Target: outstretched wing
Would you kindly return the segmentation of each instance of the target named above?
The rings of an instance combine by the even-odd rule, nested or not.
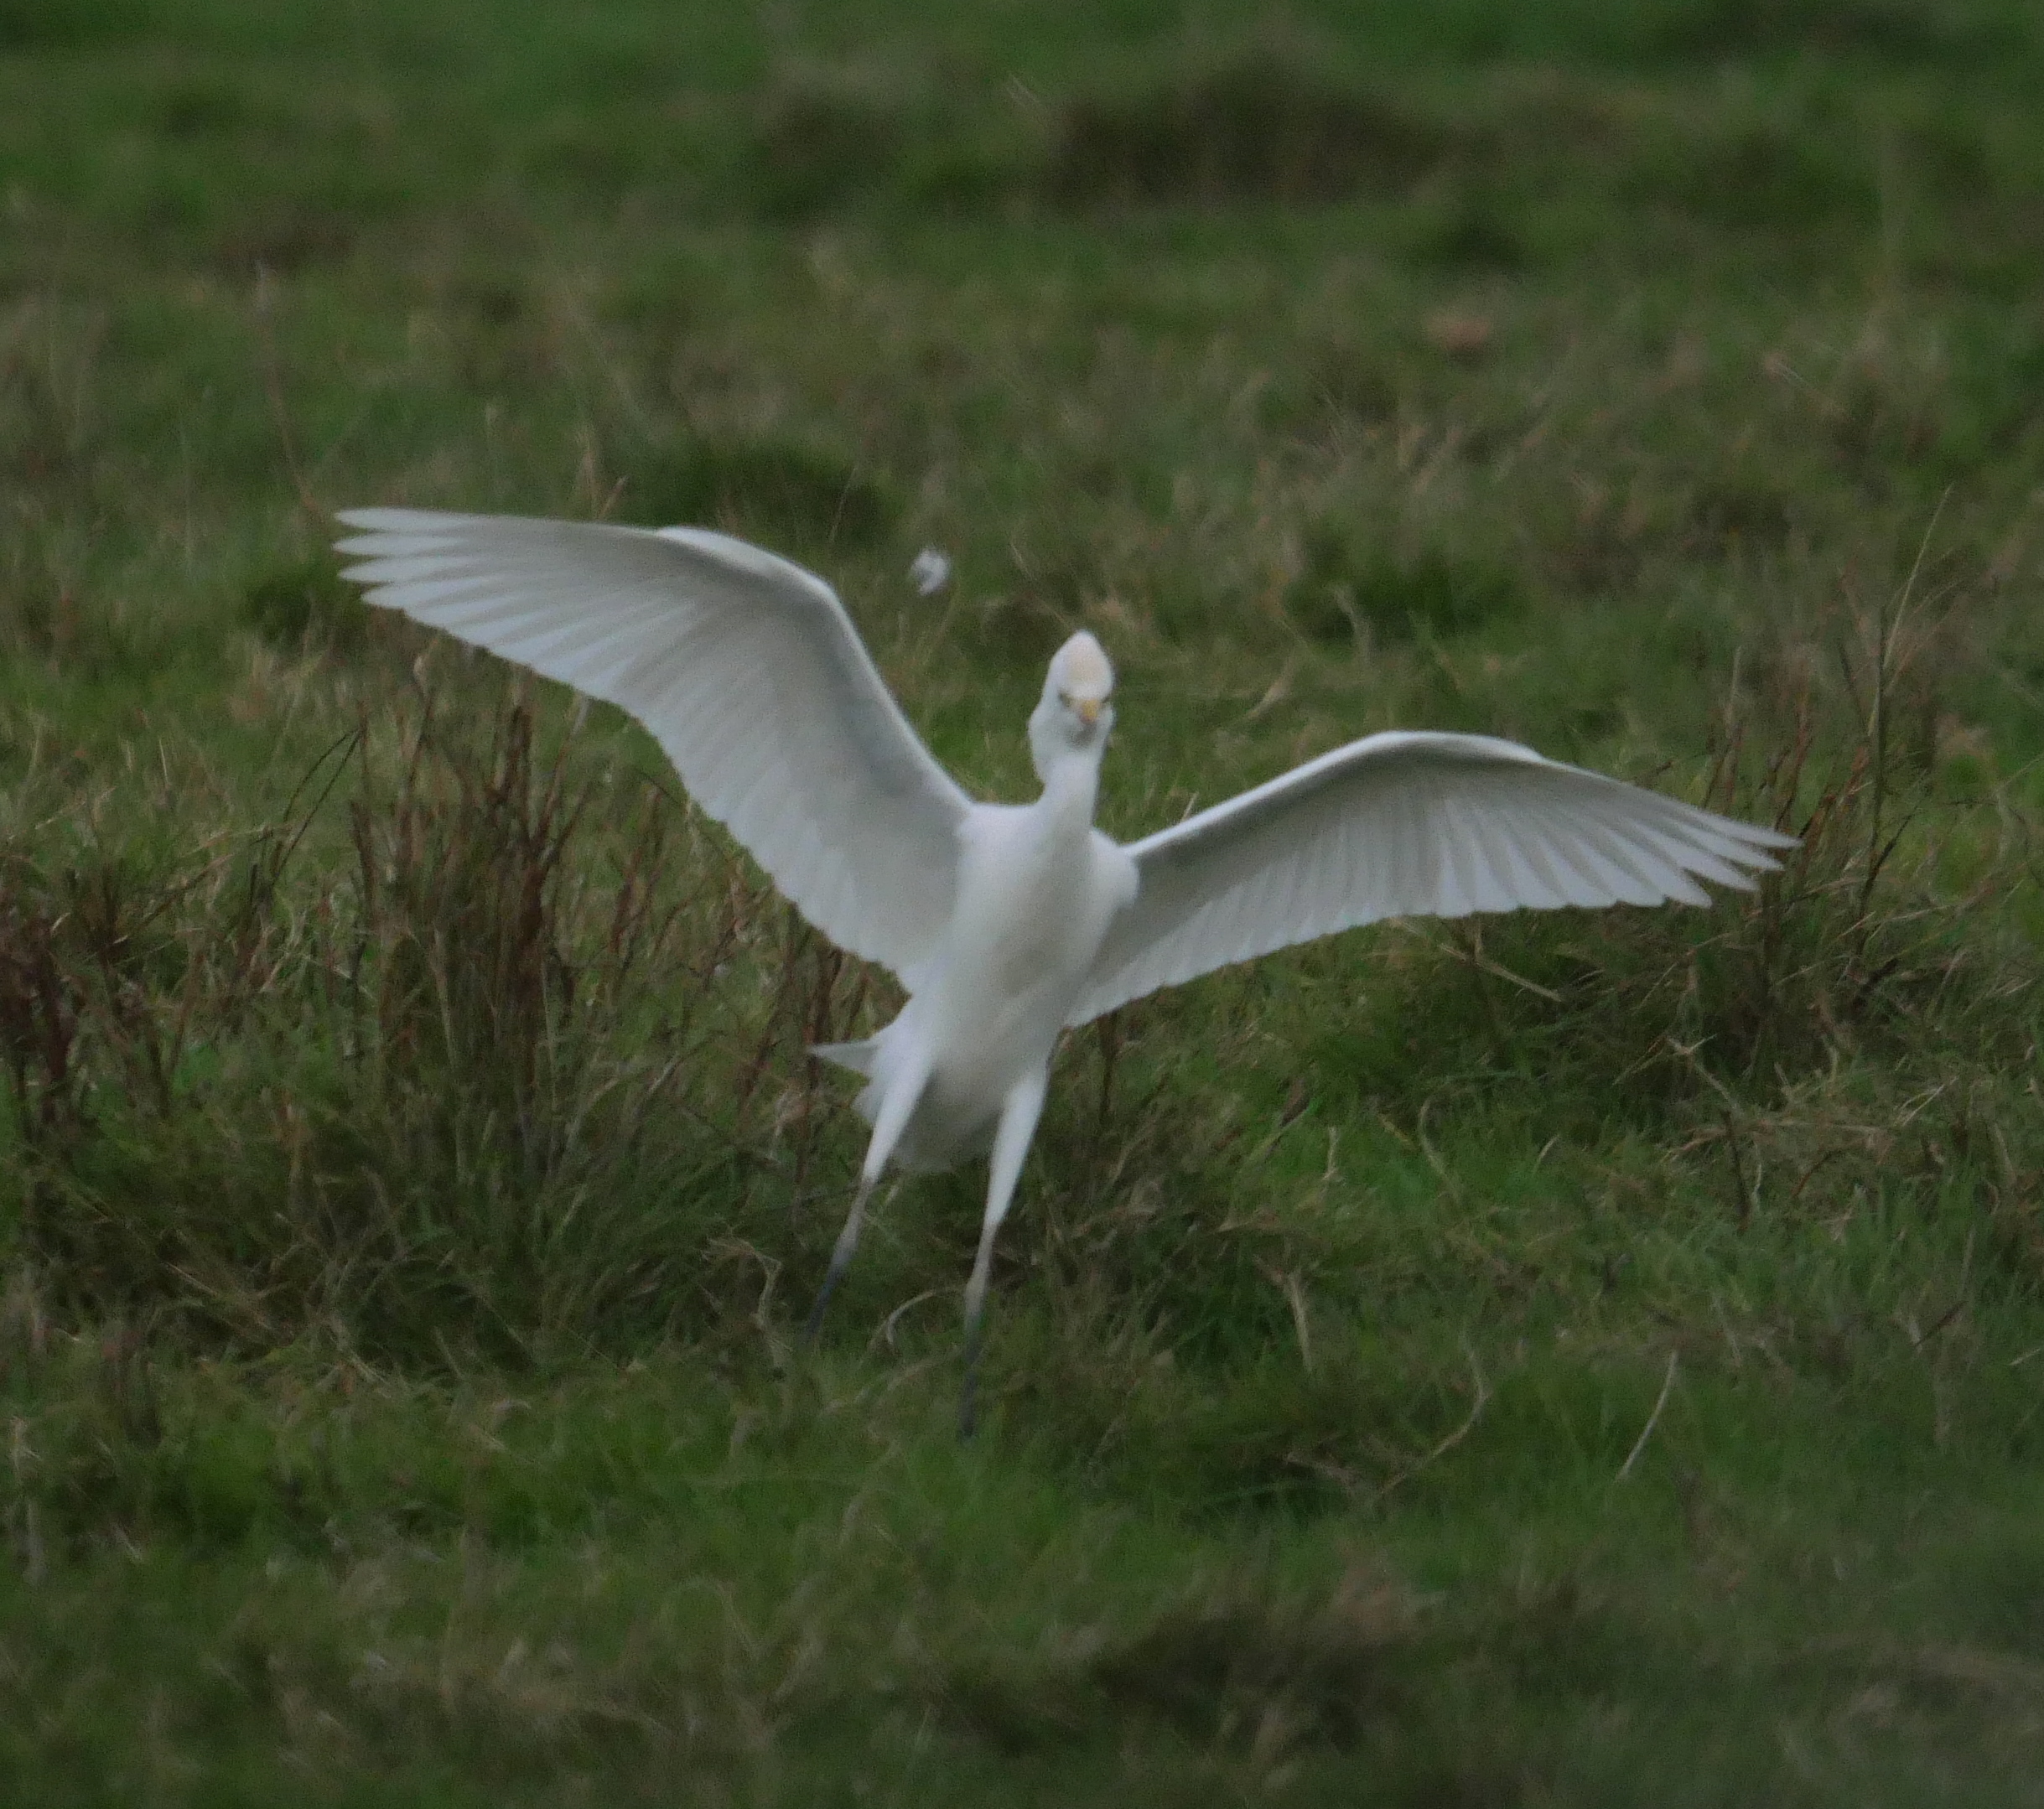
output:
[[[1778,866],[1769,850],[1793,846],[1793,837],[1737,822],[1490,737],[1394,731],[1362,739],[1128,847],[1140,877],[1136,897],[1112,925],[1067,1023],[1076,1025],[1149,992],[1299,942],[1385,918],[1626,904],[1708,903],[1698,879],[1751,890],[1750,872]]]
[[[729,829],[804,916],[839,945],[908,977],[931,954],[953,911],[957,828],[972,803],[926,749],[887,690],[838,599],[826,583],[791,562],[720,533],[377,508],[345,511],[339,518],[358,534],[338,543],[369,599],[625,709],[654,734],[699,806]]]

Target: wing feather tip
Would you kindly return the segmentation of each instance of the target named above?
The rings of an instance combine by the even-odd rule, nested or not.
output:
[[[335,511],[333,518],[345,526],[376,534],[412,533],[436,529],[445,532],[462,524],[469,518],[443,511],[393,505],[362,505]]]

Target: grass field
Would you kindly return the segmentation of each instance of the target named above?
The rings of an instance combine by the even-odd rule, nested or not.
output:
[[[2044,24],[2019,0],[1618,0],[1229,9],[822,0],[772,8],[0,0],[0,1777],[21,1804],[2044,1804]],[[326,553],[335,507],[387,502],[729,526],[823,570],[940,757],[983,796],[1025,793],[1024,719],[1057,640],[1089,625],[1122,672],[1103,819],[1128,835],[1385,726],[1484,730],[1796,832],[1803,846],[1758,895],[1686,910],[1383,925],[1146,1000],[1069,1042],[997,1266],[979,1438],[953,1438],[959,1296],[978,1225],[976,1169],[885,1196],[817,1353],[794,1340],[843,1213],[864,1131],[804,1046],[883,1021],[891,985],[815,939],[683,797],[639,730],[363,609]],[[905,575],[921,545],[949,550],[958,582],[925,600]]]

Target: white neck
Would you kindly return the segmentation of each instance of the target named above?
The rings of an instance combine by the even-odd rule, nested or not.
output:
[[[1056,732],[1051,713],[1054,707],[1047,694],[1034,709],[1028,721],[1028,739],[1034,767],[1040,780],[1047,785],[1051,769],[1067,749]]]
[[[1062,817],[1073,817],[1090,827],[1095,806],[1101,766],[1102,748],[1097,744],[1090,749],[1061,749],[1048,759],[1038,759],[1038,770],[1044,785],[1039,806]]]

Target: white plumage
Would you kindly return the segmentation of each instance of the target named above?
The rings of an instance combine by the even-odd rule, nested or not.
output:
[[[867,1077],[859,1108],[874,1125],[853,1205],[810,1321],[812,1333],[856,1245],[866,1199],[890,1159],[942,1167],[991,1148],[993,1158],[978,1256],[967,1290],[968,1371],[961,1424],[970,1430],[974,1360],[991,1250],[1035,1126],[1058,1034],[1149,992],[1287,946],[1386,917],[1707,899],[1699,879],[1745,889],[1793,840],[1486,737],[1401,731],[1368,736],[1125,848],[1092,827],[1101,761],[1113,721],[1113,668],[1092,635],[1076,634],[1055,656],[1028,732],[1043,794],[1026,806],[974,803],[931,758],[887,691],[834,592],[796,564],[720,533],[369,508],[340,516],[358,534],[339,543],[371,599],[626,709],[655,735],[700,807],[729,829],[804,915],[843,947],[894,970],[910,994],[901,1013],[872,1039],[817,1051]]]
[[[651,729],[701,808],[729,828],[804,915],[843,948],[892,968],[907,984],[937,946],[952,917],[957,834],[973,803],[924,749],[884,685],[833,591],[802,568],[726,535],[679,528],[661,532],[530,519],[366,508],[340,516],[362,534],[339,543],[371,599],[625,709]]]

